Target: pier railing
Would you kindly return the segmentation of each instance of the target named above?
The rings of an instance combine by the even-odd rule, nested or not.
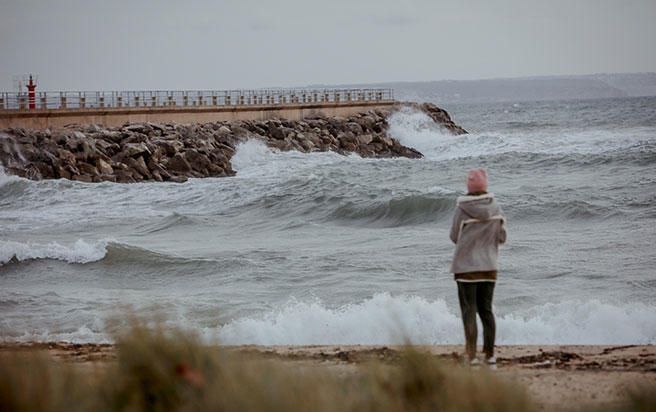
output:
[[[95,109],[165,107],[199,107],[261,105],[308,104],[327,103],[372,102],[394,101],[393,89],[375,89],[294,89],[199,91],[53,91],[36,92],[32,97],[26,92],[0,92],[0,110]]]

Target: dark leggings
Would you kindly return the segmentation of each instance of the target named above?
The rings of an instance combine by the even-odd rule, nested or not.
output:
[[[474,358],[476,354],[477,331],[476,314],[477,312],[482,320],[484,340],[483,351],[488,358],[494,355],[495,328],[495,319],[492,310],[493,295],[495,282],[456,282],[458,286],[458,293],[465,333],[466,347],[466,352],[470,359]]]

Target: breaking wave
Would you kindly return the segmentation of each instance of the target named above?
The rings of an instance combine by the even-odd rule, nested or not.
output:
[[[628,161],[637,164],[647,164],[656,161],[656,146],[653,141],[653,129],[641,127],[622,131],[598,130],[565,131],[548,129],[529,132],[524,129],[518,131],[473,133],[455,136],[437,125],[424,113],[406,107],[389,118],[389,134],[397,139],[404,145],[417,149],[429,160],[442,161],[466,158],[510,155],[510,163],[518,163],[513,158],[520,155],[524,161],[527,156],[538,155],[541,160],[555,164],[575,164],[581,166],[610,163],[616,161],[624,163]]]
[[[98,261],[104,258],[107,252],[108,240],[102,240],[90,243],[81,239],[70,245],[63,245],[57,242],[53,242],[45,244],[34,243],[30,242],[24,243],[13,241],[0,241],[0,265],[14,261],[21,262],[30,260],[45,259],[61,260],[70,263],[88,263]]]
[[[152,269],[156,267],[176,264],[181,265],[191,263],[208,262],[214,260],[207,258],[190,258],[171,255],[105,239],[91,242],[80,239],[74,243],[67,245],[56,242],[44,243],[5,241],[0,241],[0,266],[6,264],[27,262],[33,260],[55,260],[73,264],[88,264],[102,261],[107,265],[144,265]]]
[[[450,308],[443,300],[430,301],[416,296],[392,296],[386,293],[376,295],[365,301],[336,308],[331,308],[318,301],[310,302],[291,302],[276,311],[261,316],[236,319],[220,328],[218,335],[221,344],[292,345],[333,344],[400,344],[408,342],[415,344],[462,344],[462,323],[458,313]],[[656,344],[656,307],[638,303],[614,305],[593,300],[585,302],[567,302],[548,304],[497,317],[497,344]]]
[[[416,296],[393,296],[388,293],[380,293],[367,300],[338,307],[331,307],[320,301],[291,301],[277,309],[260,315],[241,317],[217,327],[204,325],[184,314],[166,320],[167,326],[198,331],[206,342],[231,345],[391,345],[407,343],[425,345],[459,345],[464,343],[461,318],[457,309],[450,307],[443,299],[431,300]],[[497,345],[589,345],[656,344],[656,306],[641,303],[623,304],[604,303],[597,300],[579,301],[570,300],[525,308],[512,313],[497,314]],[[103,315],[89,318],[77,328],[23,328],[21,332],[5,333],[5,338],[16,341],[112,342]]]
[[[29,184],[29,180],[12,175],[7,175],[4,169],[0,163],[0,200],[5,199],[9,199],[14,198],[22,193],[27,185]]]

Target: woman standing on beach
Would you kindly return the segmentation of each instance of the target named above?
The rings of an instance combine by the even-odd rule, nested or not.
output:
[[[466,353],[471,364],[479,363],[476,357],[477,328],[476,313],[480,316],[483,326],[484,344],[483,349],[487,364],[495,364],[494,348],[495,336],[495,319],[492,310],[493,293],[498,269],[498,246],[506,241],[505,219],[492,193],[488,193],[488,183],[487,174],[484,169],[473,169],[468,173],[467,184],[468,195],[459,197],[449,238],[456,244],[451,270],[458,285],[458,294],[465,332]]]

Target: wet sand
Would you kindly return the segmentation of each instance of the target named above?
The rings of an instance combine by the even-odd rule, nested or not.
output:
[[[588,406],[612,405],[621,402],[629,389],[647,384],[656,385],[656,345],[634,345],[620,346],[598,345],[572,346],[501,346],[497,348],[498,363],[494,372],[505,379],[515,380],[524,386],[542,410],[575,410]],[[356,373],[359,367],[372,361],[392,363],[401,356],[404,348],[399,346],[247,346],[224,347],[228,351],[261,357],[288,363],[293,366],[322,368],[344,374]],[[115,346],[108,344],[77,344],[55,342],[51,343],[0,343],[0,355],[23,351],[46,351],[53,359],[82,366],[102,367],[116,360]],[[414,346],[418,350],[428,352],[449,362],[461,363],[461,346],[441,345],[437,346]],[[489,369],[483,365],[476,368]]]

